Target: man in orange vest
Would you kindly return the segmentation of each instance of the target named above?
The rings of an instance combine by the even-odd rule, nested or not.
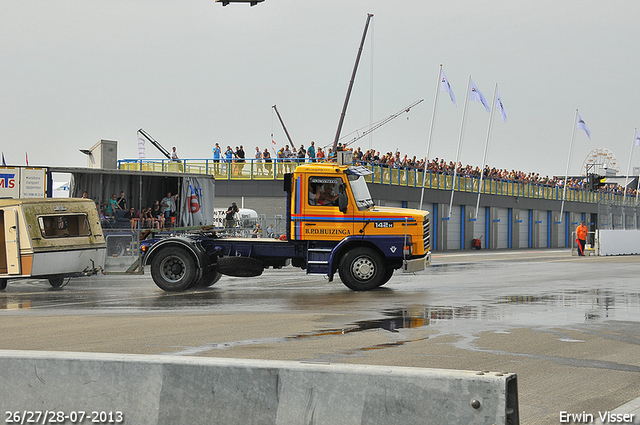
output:
[[[584,220],[576,229],[576,234],[577,238],[576,240],[578,244],[578,250],[579,248],[578,255],[580,256],[584,256],[584,250],[586,242],[586,238],[588,233],[588,230],[586,226]]]

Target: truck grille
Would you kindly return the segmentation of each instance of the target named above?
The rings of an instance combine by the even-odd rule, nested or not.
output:
[[[423,241],[425,253],[426,252],[430,250],[430,222],[429,217],[430,216],[426,215],[423,218]]]

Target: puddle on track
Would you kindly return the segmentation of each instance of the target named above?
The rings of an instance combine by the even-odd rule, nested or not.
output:
[[[402,329],[415,329],[429,326],[438,331],[438,335],[459,335],[463,340],[453,344],[468,349],[473,349],[470,344],[478,333],[485,331],[505,333],[510,329],[528,326],[549,328],[611,319],[620,320],[637,321],[640,316],[640,294],[615,294],[611,292],[587,291],[571,291],[559,295],[537,296],[511,296],[501,297],[494,301],[475,305],[447,306],[434,306],[416,305],[405,308],[388,309],[381,312],[382,318],[357,321],[338,328],[330,328],[308,333],[279,338],[260,338],[228,342],[206,344],[200,347],[187,348],[173,355],[191,355],[214,349],[227,349],[240,346],[291,342],[300,340],[332,337],[365,331],[380,330],[398,334]],[[428,339],[428,337],[409,338],[362,348],[361,351],[389,348]]]

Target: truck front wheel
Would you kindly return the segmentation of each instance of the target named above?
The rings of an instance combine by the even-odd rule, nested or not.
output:
[[[196,270],[195,260],[185,249],[173,247],[167,247],[156,253],[151,263],[151,274],[155,284],[162,289],[169,292],[173,292],[184,291],[193,285],[198,274]]]
[[[383,281],[382,285],[386,283],[391,279],[393,275],[395,270],[391,267],[387,267],[384,274],[383,278],[382,282]]]
[[[340,261],[338,270],[341,281],[349,288],[355,291],[365,291],[373,289],[380,286],[386,282],[385,278],[387,275],[383,261],[380,255],[373,249],[362,247],[349,250]]]

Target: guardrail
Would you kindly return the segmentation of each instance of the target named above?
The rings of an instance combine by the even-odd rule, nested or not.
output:
[[[263,424],[367,424],[376,425],[399,424],[519,424],[517,377],[514,373],[464,371],[386,366],[312,363],[259,360],[119,354],[12,351],[0,350],[0,398],[6,423],[99,423],[156,424],[212,423],[230,425]]]
[[[290,159],[272,159],[271,163],[248,158],[243,162],[230,162],[226,160],[200,159],[185,159],[177,161],[165,160],[118,160],[118,169],[127,170],[205,174],[214,176],[218,180],[282,180],[285,173],[293,172],[296,166],[310,162],[303,159],[292,158]],[[482,182],[481,194],[487,194],[553,200],[563,200],[563,188],[537,184],[512,182],[485,178]],[[411,187],[422,187],[423,179],[423,170],[396,168],[379,165],[362,164],[374,172],[365,179],[370,183]],[[478,193],[480,177],[456,176],[455,182],[452,175],[427,172],[424,188],[431,189],[450,190],[455,186],[455,191]],[[596,192],[580,189],[568,188],[565,200],[572,202],[595,203],[605,201],[622,202],[623,195]]]

